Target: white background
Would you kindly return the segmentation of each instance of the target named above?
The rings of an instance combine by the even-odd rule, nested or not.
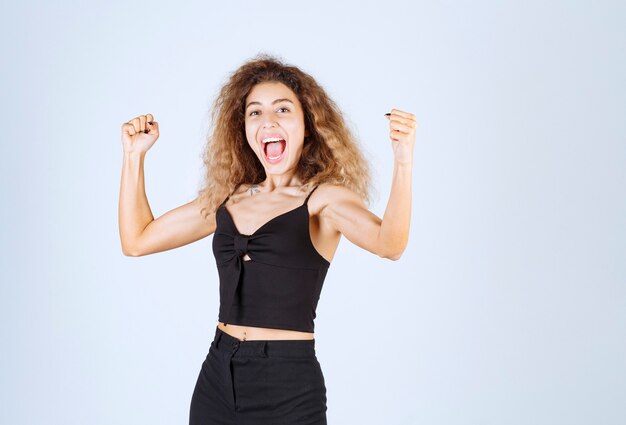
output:
[[[313,75],[340,106],[374,168],[375,196],[370,209],[382,218],[389,192],[393,160],[384,113],[395,107],[415,114],[418,119],[410,243],[398,262],[378,258],[343,239],[329,271],[316,314],[316,347],[327,385],[329,424],[622,424],[626,422],[626,172],[626,65],[625,8],[622,2],[582,1],[348,2],[93,2],[4,2],[0,12],[1,76],[0,342],[0,421],[4,424],[187,424],[191,393],[217,323],[218,283],[210,237],[179,249],[138,258],[125,257],[120,250],[117,215],[122,156],[120,125],[137,115],[153,113],[162,134],[145,159],[146,191],[155,217],[194,198],[202,177],[202,154],[211,102],[231,71],[261,51],[273,54]]]

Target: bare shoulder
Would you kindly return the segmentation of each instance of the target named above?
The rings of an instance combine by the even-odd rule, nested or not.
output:
[[[309,202],[310,206],[309,208],[313,215],[317,215],[323,217],[331,213],[332,206],[341,203],[349,203],[364,206],[364,202],[358,194],[349,188],[341,185],[328,183],[322,183],[319,186],[311,196]]]
[[[341,233],[354,243],[369,250],[372,250],[381,225],[381,219],[369,210],[361,196],[351,189],[341,185],[333,184],[322,184],[312,195],[310,199],[310,212],[316,215],[321,228],[328,234]]]

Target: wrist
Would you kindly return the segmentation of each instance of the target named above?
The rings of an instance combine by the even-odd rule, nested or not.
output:
[[[394,159],[394,167],[403,169],[405,168],[409,169],[412,168],[413,162],[413,158],[411,154],[410,158]]]
[[[146,156],[146,151],[129,150],[125,150],[123,153],[124,158],[133,159],[142,159]]]

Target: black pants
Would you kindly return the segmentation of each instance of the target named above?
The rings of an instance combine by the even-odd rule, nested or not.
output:
[[[189,423],[193,425],[264,425],[326,425],[326,388],[322,370],[315,353],[315,340],[257,340],[241,341],[216,328],[215,336],[200,372],[191,400]]]

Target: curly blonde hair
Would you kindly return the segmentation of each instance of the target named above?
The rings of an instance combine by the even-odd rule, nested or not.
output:
[[[357,141],[346,124],[338,107],[311,75],[268,54],[260,54],[246,62],[231,74],[229,80],[221,89],[213,104],[211,115],[211,125],[203,155],[203,161],[206,170],[202,187],[198,191],[198,198],[203,206],[204,218],[214,212],[224,199],[243,184],[258,184],[266,178],[263,166],[246,141],[245,126],[245,101],[252,88],[257,84],[265,82],[281,82],[295,93],[303,107],[305,126],[308,131],[296,174],[303,183],[302,190],[307,190],[316,185],[326,183],[342,185],[354,191],[368,204],[370,200],[370,167],[360,149]]]

